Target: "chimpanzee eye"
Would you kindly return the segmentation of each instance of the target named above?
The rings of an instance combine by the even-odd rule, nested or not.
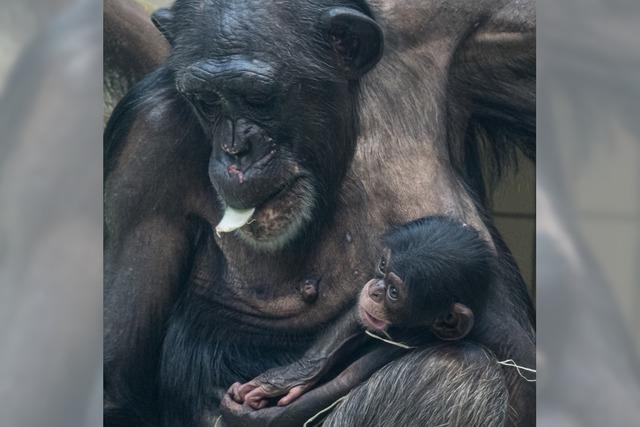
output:
[[[202,92],[194,95],[194,102],[196,106],[203,114],[208,115],[212,115],[216,114],[220,111],[220,107],[222,103],[222,99],[217,93],[213,92]]]
[[[398,299],[399,295],[398,289],[394,286],[392,285],[387,287],[387,295],[390,300],[394,301]]]
[[[255,108],[266,108],[272,102],[273,98],[269,96],[260,94],[254,94],[250,95],[244,95],[244,102],[249,106]]]

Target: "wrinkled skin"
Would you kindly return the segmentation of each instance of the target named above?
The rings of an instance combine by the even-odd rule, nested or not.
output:
[[[257,411],[246,405],[238,404],[230,394],[226,394],[221,404],[223,417],[229,426],[239,426],[248,427],[269,426],[288,427],[299,426],[301,421],[309,419],[321,409],[330,405],[336,400],[336,396],[343,396],[356,385],[367,379],[370,375],[390,361],[402,354],[403,350],[387,346],[380,346],[356,361],[339,374],[335,379],[305,394],[296,401],[294,405],[284,408],[280,406],[263,409]]]
[[[526,366],[535,366],[532,308],[519,273],[482,207],[484,192],[478,170],[477,144],[507,140],[525,144],[533,141],[535,121],[535,26],[532,4],[506,4],[495,1],[466,2],[372,1],[372,13],[385,35],[385,53],[375,67],[358,75],[340,59],[346,43],[316,45],[309,32],[318,30],[310,17],[320,17],[316,2],[206,2],[209,8],[230,8],[223,14],[190,6],[180,8],[170,61],[136,87],[116,110],[105,134],[105,425],[139,425],[143,422],[170,425],[212,425],[221,414],[219,404],[225,388],[298,358],[319,332],[334,321],[356,297],[367,277],[372,277],[375,239],[391,226],[435,213],[451,214],[478,229],[495,247],[502,261],[497,293],[490,301],[511,338],[496,359],[514,358]],[[286,115],[270,109],[271,119],[263,121],[238,107],[225,115],[245,119],[249,143],[261,145],[245,161],[256,163],[270,137],[279,144],[271,171],[249,177],[242,161],[233,160],[236,138],[224,120],[205,120],[189,96],[183,96],[177,77],[188,68],[210,58],[231,58],[237,54],[276,66],[275,82],[289,85],[289,89],[278,89]],[[421,400],[407,402],[427,425],[444,407],[442,403],[421,403],[425,395],[449,394],[477,387],[475,373],[493,370],[472,346],[456,346],[424,353],[424,359],[401,357],[384,368],[388,377],[431,365],[433,375],[456,372],[462,384],[429,391],[426,383],[415,383]],[[503,398],[508,387],[511,409],[488,413],[479,425],[496,425],[508,414],[511,425],[534,425],[535,389],[505,368],[504,381],[475,395],[474,399]],[[223,400],[221,420],[230,425],[250,425],[249,420],[260,418],[258,425],[280,425],[279,419],[302,425],[307,415],[327,406],[318,387],[286,407],[251,412]],[[236,233],[216,236],[213,231],[227,202],[237,208],[258,207],[256,221]],[[384,395],[391,384],[381,376],[361,384],[375,395]],[[367,413],[379,423],[391,425],[404,414],[401,406],[395,413]],[[332,417],[348,409],[356,417],[364,407],[347,399]],[[363,368],[353,378],[365,381],[372,370]],[[297,172],[311,180],[296,188]],[[360,381],[350,381],[339,389],[342,395]],[[214,165],[224,161],[229,177]],[[480,370],[469,369],[465,361],[472,361]],[[292,31],[273,31],[275,19],[279,27]],[[330,5],[351,6],[351,2],[341,1]]]

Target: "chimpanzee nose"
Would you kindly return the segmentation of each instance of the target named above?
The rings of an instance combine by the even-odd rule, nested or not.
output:
[[[227,144],[222,144],[222,148],[224,152],[230,155],[235,156],[242,156],[246,154],[250,151],[250,145],[246,142],[236,143],[232,142],[231,145]]]
[[[226,153],[233,156],[241,156],[247,154],[251,150],[250,139],[246,137],[247,129],[248,128],[242,119],[237,121],[226,120],[222,125],[222,137],[221,148]]]
[[[248,165],[257,160],[265,154],[269,148],[270,139],[265,131],[259,126],[244,119],[239,119],[234,122],[227,120],[223,125],[223,137],[220,146],[225,153],[238,158],[242,158],[243,162]]]
[[[368,292],[370,298],[379,304],[381,302],[385,294],[385,288],[384,281],[378,280],[370,285]]]

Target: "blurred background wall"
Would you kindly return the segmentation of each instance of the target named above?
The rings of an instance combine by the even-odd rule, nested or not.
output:
[[[51,21],[53,17],[59,16],[54,11],[64,11],[74,0],[49,0],[44,8],[41,0],[0,0],[1,11],[0,18],[0,90],[4,87],[8,74],[18,55],[29,41],[35,37],[35,30],[44,26]]]
[[[48,1],[24,0],[0,0],[0,77],[0,243],[0,425],[10,427],[99,425],[101,421],[102,359],[102,229],[101,62],[101,3],[91,0]]]

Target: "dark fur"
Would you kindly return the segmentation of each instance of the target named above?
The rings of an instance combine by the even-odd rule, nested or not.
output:
[[[476,230],[457,221],[444,217],[427,217],[402,226],[386,235],[384,239],[385,246],[391,249],[391,268],[404,282],[410,294],[411,307],[403,307],[412,313],[410,317],[420,317],[420,313],[427,312],[431,315],[446,311],[454,303],[462,303],[478,314],[483,309],[490,284],[494,279],[495,269],[495,256]]]
[[[414,32],[415,40],[393,29],[411,22],[386,13],[382,4],[338,1],[255,2],[246,12],[251,21],[235,34],[221,34],[221,24],[199,8],[203,4],[213,7],[240,3],[185,0],[173,7],[176,18],[167,29],[174,49],[168,62],[137,85],[116,108],[105,133],[105,425],[210,425],[221,393],[232,381],[247,380],[271,367],[296,359],[321,329],[326,328],[354,299],[360,278],[352,279],[356,267],[367,276],[371,236],[389,225],[407,222],[400,214],[407,205],[394,208],[392,197],[399,192],[391,184],[377,192],[365,186],[379,174],[369,175],[363,183],[350,173],[358,134],[374,145],[372,157],[388,168],[400,168],[403,156],[418,156],[421,143],[432,142],[442,152],[451,152],[451,185],[447,188],[427,188],[411,204],[421,203],[435,194],[476,195],[475,204],[447,204],[458,208],[457,216],[478,212],[493,238],[499,257],[495,292],[490,294],[485,308],[500,321],[489,326],[512,338],[507,342],[491,343],[498,357],[516,358],[524,365],[532,365],[533,309],[515,264],[484,211],[484,188],[476,128],[520,128],[513,123],[531,123],[530,105],[514,105],[520,98],[497,97],[494,108],[475,112],[496,86],[489,72],[481,85],[472,84],[458,61],[452,61],[451,95],[429,78],[431,69],[416,63],[421,56],[403,52],[427,32]],[[185,99],[176,91],[175,74],[194,60],[229,54],[240,48],[250,47],[287,65],[283,81],[302,75],[313,78],[305,82],[318,92],[329,87],[336,90],[304,101],[318,110],[299,109],[282,119],[292,124],[303,110],[307,124],[330,116],[336,122],[319,126],[315,137],[325,136],[325,144],[299,143],[290,151],[314,174],[317,195],[313,221],[287,246],[275,253],[257,252],[232,239],[215,241],[212,229],[220,218],[217,196],[206,173],[212,141]],[[349,5],[374,16],[384,26],[390,42],[380,69],[366,82],[338,78],[327,40],[313,30],[320,6]],[[309,273],[323,277],[317,302],[304,311],[305,325],[292,316],[289,328],[275,327],[273,318],[248,315],[235,307],[238,292],[256,305],[291,294]],[[455,375],[469,391],[482,381],[468,369],[450,370],[447,352],[424,352],[426,359],[402,358],[377,377],[370,387],[383,397],[399,374],[416,372],[416,366],[440,366],[434,375]],[[504,371],[512,408],[531,423],[532,389],[524,390],[515,374]],[[466,2],[450,30],[468,34],[474,20],[500,9],[489,2],[478,9]],[[366,413],[380,425],[390,425],[387,412],[370,410],[369,402],[350,401],[349,412],[356,419]],[[426,417],[448,410],[447,406],[420,400],[406,403]],[[483,52],[472,37],[461,37],[465,52]],[[502,384],[487,385],[486,395],[500,399],[504,392]],[[480,350],[461,346],[450,357],[471,357]],[[433,112],[444,98],[453,123],[442,121],[443,109]],[[487,414],[479,425],[497,424],[504,415]],[[436,200],[426,213],[446,213],[444,205]],[[493,58],[481,56],[463,64],[471,68]],[[384,224],[369,225],[368,210]],[[343,241],[346,232],[354,234],[352,247]],[[495,145],[498,153],[511,152],[511,146]],[[331,133],[341,123],[340,139]],[[498,134],[484,131],[486,142]],[[431,387],[427,384],[416,384],[417,391]],[[530,133],[517,131],[529,142]],[[299,307],[292,296],[286,301]],[[395,130],[388,139],[385,130]],[[160,385],[163,403],[158,402]],[[402,404],[396,414],[406,411]],[[478,101],[469,105],[467,97]]]
[[[447,312],[453,303],[461,303],[473,310],[474,320],[473,327],[465,339],[482,349],[491,351],[486,362],[493,363],[497,360],[514,359],[534,366],[530,354],[520,353],[515,345],[519,338],[513,337],[514,326],[504,324],[503,314],[505,297],[515,302],[520,297],[525,304],[526,296],[511,289],[512,295],[504,296],[500,284],[500,278],[514,273],[512,267],[496,256],[489,246],[473,228],[446,217],[427,217],[397,228],[385,236],[385,245],[391,249],[390,271],[394,271],[404,281],[409,293],[410,306],[401,308],[411,311],[411,319],[431,324],[439,316]],[[420,346],[438,339],[423,327],[405,328],[401,325],[388,330],[393,338],[410,345]],[[531,386],[510,371],[508,385],[526,389]],[[505,419],[511,424],[521,415],[514,413],[520,408],[511,408]],[[453,345],[451,357],[455,359],[460,348]],[[486,423],[498,425],[502,422],[486,419]],[[431,425],[436,418],[429,418],[425,425]],[[446,378],[446,372],[434,373],[434,377],[441,375]],[[464,416],[475,417],[471,411]],[[477,395],[478,399],[476,405],[484,399]],[[521,322],[525,326],[527,320],[523,318]],[[432,412],[428,417],[437,417]],[[482,395],[484,389],[477,391]],[[470,350],[470,354],[479,350]],[[481,371],[486,368],[477,367]],[[468,425],[461,421],[461,425]]]

